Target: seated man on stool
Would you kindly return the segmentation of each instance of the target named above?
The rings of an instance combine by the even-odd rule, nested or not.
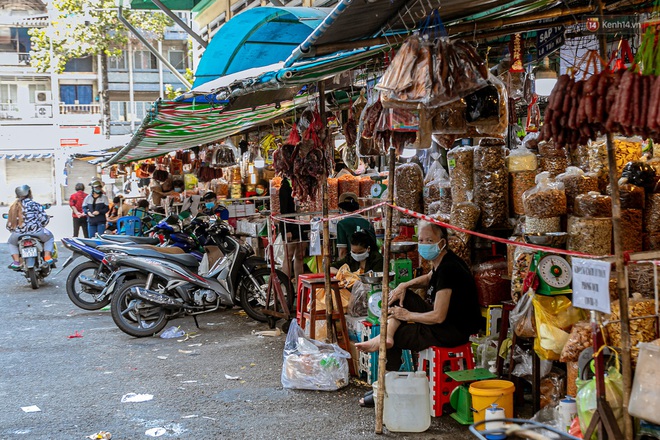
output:
[[[477,333],[481,326],[482,321],[475,282],[470,270],[463,260],[447,248],[447,233],[446,228],[421,220],[418,225],[418,249],[420,256],[432,263],[433,269],[430,273],[401,284],[389,293],[389,317],[387,329],[387,371],[398,371],[401,364],[402,350],[421,351],[431,346],[454,347],[467,343],[471,335]],[[356,344],[358,350],[366,352],[379,351],[380,335],[368,341]],[[427,292],[424,299],[408,289],[425,288]]]

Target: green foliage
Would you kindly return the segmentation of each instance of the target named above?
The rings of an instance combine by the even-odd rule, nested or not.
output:
[[[53,0],[52,26],[44,28],[34,28],[30,32],[32,42],[31,65],[41,72],[51,71],[51,62],[57,72],[62,72],[67,61],[71,59],[91,55],[99,55],[104,53],[109,56],[120,55],[126,46],[131,35],[118,19],[118,11],[114,0]],[[165,28],[172,25],[172,20],[160,11],[136,11],[128,10],[123,13],[130,23],[142,32],[145,37],[153,40],[162,38]]]
[[[181,88],[174,89],[174,87],[170,84],[165,84],[165,95],[169,100],[173,100],[184,93]],[[191,69],[187,68],[183,76],[191,85],[194,81],[194,73]]]

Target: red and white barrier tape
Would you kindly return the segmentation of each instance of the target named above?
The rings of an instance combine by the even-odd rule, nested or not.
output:
[[[527,243],[522,243],[469,230],[464,229],[438,220],[427,215],[420,213],[394,205],[389,205],[393,208],[409,216],[417,218],[456,231],[493,241],[503,244],[521,247],[563,255],[594,259],[607,257],[610,255],[597,256],[580,252],[566,250]],[[314,223],[328,221],[339,220],[363,213],[388,205],[388,202],[382,202],[375,205],[361,209],[357,211],[312,221],[298,220],[271,215],[271,219],[282,222],[300,225],[310,225]]]

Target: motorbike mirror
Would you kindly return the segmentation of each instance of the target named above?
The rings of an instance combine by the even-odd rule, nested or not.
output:
[[[45,209],[50,209],[52,205],[53,204],[48,203],[47,204],[43,204],[42,207]]]
[[[8,215],[9,214],[6,213],[2,214],[3,219],[8,219]]]

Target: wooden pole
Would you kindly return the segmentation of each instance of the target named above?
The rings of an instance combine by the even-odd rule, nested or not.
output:
[[[323,221],[323,267],[325,279],[325,296],[326,318],[327,341],[330,343],[336,342],[333,321],[334,306],[333,301],[333,292],[331,288],[331,272],[330,274],[331,255],[329,225],[329,221]],[[323,128],[321,141],[326,145],[327,129],[327,121],[325,103],[325,84],[320,80],[317,84],[319,100],[319,111]],[[324,219],[328,219],[329,213],[328,185],[327,180],[328,176],[324,174],[322,181],[322,214]]]
[[[388,309],[389,286],[390,280],[389,273],[390,247],[392,232],[392,224],[393,210],[391,206],[394,202],[394,173],[396,157],[394,147],[390,147],[389,152],[388,201],[389,204],[386,208],[386,216],[385,233],[383,249],[383,272],[382,293],[380,327],[380,339],[378,373],[378,388],[375,433],[382,434],[383,430],[383,420],[384,396],[386,391],[385,384],[386,363],[387,361],[386,352]]]
[[[615,148],[612,133],[607,133],[607,144],[609,175],[611,192],[613,235],[618,293],[619,297],[621,328],[621,339],[623,390],[624,436],[625,440],[633,440],[633,429],[632,420],[628,413],[628,407],[632,385],[632,370],[629,326],[630,328],[629,317],[628,300],[624,264],[621,219],[620,191],[618,183],[618,177]],[[600,54],[603,59],[607,59],[607,42],[605,34],[600,36]],[[604,12],[603,0],[597,0],[602,23]]]

